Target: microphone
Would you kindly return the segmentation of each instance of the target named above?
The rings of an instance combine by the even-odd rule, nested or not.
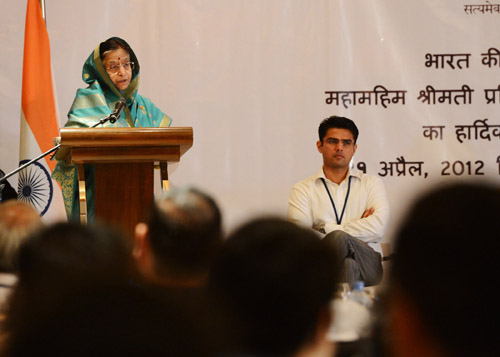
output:
[[[118,102],[116,104],[114,111],[108,116],[110,123],[115,123],[118,118],[119,118],[121,113],[125,107],[126,103],[126,101],[124,98],[120,98]]]

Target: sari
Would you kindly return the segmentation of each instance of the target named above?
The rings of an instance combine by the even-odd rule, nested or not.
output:
[[[171,125],[172,119],[155,106],[151,100],[138,94],[140,65],[135,54],[130,48],[130,61],[134,62],[134,67],[130,84],[127,88],[121,91],[116,88],[105,69],[100,54],[100,43],[86,60],[83,67],[82,75],[83,81],[89,86],[78,89],[74,100],[68,114],[68,120],[64,127],[69,128],[81,127],[86,128],[94,126],[101,119],[111,114],[120,98],[124,98],[127,104],[116,122],[112,124],[109,121],[97,127],[167,127]],[[79,209],[77,171],[76,165],[58,161],[56,167],[52,173],[52,177],[61,185],[66,212],[70,220],[79,220]],[[91,164],[85,164],[88,222],[93,221],[95,216],[94,198],[95,190],[95,166]]]

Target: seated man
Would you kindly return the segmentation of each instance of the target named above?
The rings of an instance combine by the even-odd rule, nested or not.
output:
[[[462,184],[438,188],[422,197],[413,205],[395,237],[395,250],[389,276],[386,306],[388,327],[387,335],[391,348],[391,356],[399,357],[426,356],[500,356],[500,347],[496,340],[499,330],[500,305],[495,291],[500,282],[498,271],[498,254],[500,250],[500,236],[498,226],[500,207],[500,191],[498,185]]]
[[[229,327],[226,340],[234,344],[226,355],[249,356],[305,356],[320,352],[329,352],[323,355],[333,355],[332,346],[326,339],[326,333],[330,324],[330,302],[333,297],[338,280],[338,265],[333,252],[329,249],[325,249],[325,243],[318,238],[312,230],[301,227],[281,219],[271,218],[262,218],[247,223],[232,234],[224,244],[212,270],[209,282],[209,287],[223,311],[222,316],[229,318]],[[224,317],[220,321],[228,321]]]
[[[152,211],[149,222],[137,224],[134,254],[138,268],[142,274],[150,283],[174,287],[198,287],[204,285],[213,258],[222,241],[221,214],[216,202],[209,196],[195,189],[172,189],[168,194],[157,201]]]
[[[344,117],[333,116],[324,120],[319,127],[319,139],[316,147],[323,157],[323,167],[314,175],[296,184],[291,190],[287,217],[290,221],[310,227],[325,235],[324,240],[331,244],[343,265],[341,281],[351,283],[359,280],[364,281],[366,286],[376,285],[382,279],[381,249],[380,244],[389,216],[389,207],[384,186],[379,178],[350,170],[350,162],[357,148],[358,129],[353,121]]]

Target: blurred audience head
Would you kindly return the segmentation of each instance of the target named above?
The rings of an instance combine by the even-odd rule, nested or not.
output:
[[[330,321],[330,312],[329,305],[334,293],[338,280],[338,266],[333,253],[312,231],[278,218],[261,218],[249,222],[230,235],[224,244],[213,268],[209,283],[210,290],[214,292],[225,309],[226,315],[235,317],[234,332],[239,334],[235,353],[243,353],[271,355],[290,355],[323,340]],[[240,326],[240,331],[236,332],[236,326]]]
[[[149,221],[145,224],[141,222],[136,228],[136,234],[134,254],[139,271],[149,280],[158,284],[174,286],[199,286],[204,284],[213,259],[222,241],[221,214],[216,202],[207,194],[193,188],[171,189],[164,197],[157,201],[152,210]]]
[[[24,287],[31,288],[42,284],[57,287],[64,282],[68,284],[73,283],[77,284],[88,281],[128,280],[132,273],[131,247],[126,238],[116,231],[104,226],[98,226],[82,225],[78,223],[58,223],[40,230],[28,239],[20,249],[19,260],[19,274],[20,284]]]
[[[119,233],[102,226],[86,226],[73,223],[60,223],[41,230],[26,241],[21,247],[19,257],[19,281],[11,297],[2,327],[6,339],[2,343],[4,356],[21,356],[39,354],[62,356],[115,355],[168,355],[209,356],[211,351],[209,342],[197,318],[190,312],[196,310],[188,303],[138,284],[134,281],[135,273],[129,241]]]
[[[394,257],[391,266],[387,300],[390,343],[396,356],[438,355],[459,356],[500,356],[500,349],[495,339],[498,334],[498,318],[500,311],[497,297],[493,290],[500,282],[498,274],[498,254],[500,250],[500,232],[498,222],[500,211],[500,188],[481,184],[455,183],[429,192],[417,200],[402,223],[396,236]]]
[[[12,293],[6,313],[7,318],[3,326],[10,332],[30,324],[49,313],[63,301],[67,295],[73,295],[102,285],[106,286],[131,280],[133,273],[133,268],[130,246],[124,237],[103,227],[86,226],[73,223],[59,223],[39,230],[23,243],[19,251],[18,265],[19,264],[17,285]]]
[[[29,235],[42,227],[42,221],[40,215],[31,205],[15,200],[10,200],[0,204],[0,272],[14,272],[17,270],[16,261],[19,248],[23,242],[27,239]]]

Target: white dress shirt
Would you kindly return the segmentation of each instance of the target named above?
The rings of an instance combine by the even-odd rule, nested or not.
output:
[[[383,182],[377,177],[349,170],[344,180],[339,185],[326,178],[322,168],[318,173],[296,184],[291,190],[287,216],[290,221],[312,228],[327,234],[335,230],[341,230],[369,244],[373,249],[382,254],[380,242],[385,231],[389,216],[389,206]],[[345,211],[340,223],[338,223],[332,203],[322,180],[323,177],[334,202],[339,220],[345,205]],[[368,217],[360,218],[368,208],[374,208],[374,213]],[[349,188],[349,176],[351,180],[349,195],[346,202],[346,198]]]

